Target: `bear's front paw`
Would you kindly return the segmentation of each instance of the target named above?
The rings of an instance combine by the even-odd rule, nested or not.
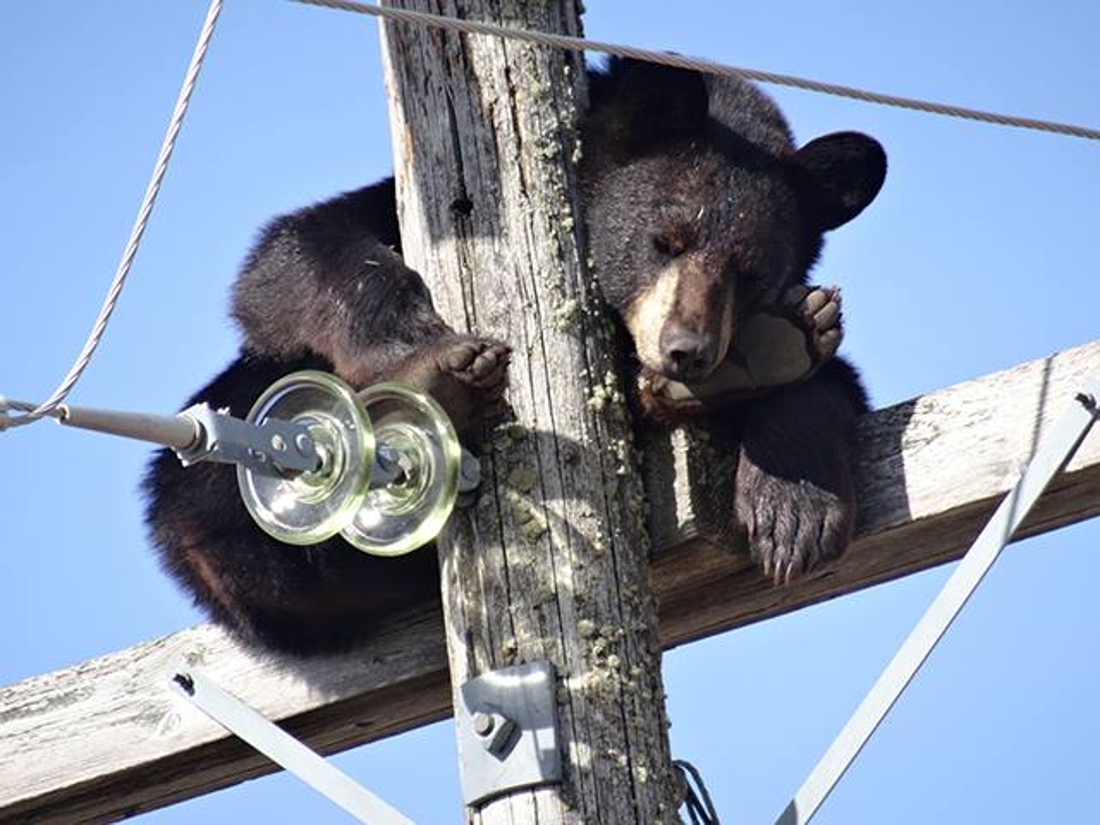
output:
[[[767,301],[742,323],[727,357],[706,380],[689,384],[680,383],[643,369],[639,377],[639,394],[643,411],[654,420],[671,422],[721,404],[757,397],[772,389],[805,381],[836,353],[843,338],[840,290],[834,287],[793,286]]]
[[[461,433],[477,420],[494,417],[502,413],[505,406],[503,395],[507,385],[507,368],[510,361],[511,347],[494,340],[459,336],[436,351],[435,360],[439,373],[429,390],[444,407]]]
[[[825,562],[841,555],[849,543],[854,519],[854,505],[841,497],[806,480],[791,480],[773,475],[763,470],[742,455],[737,474],[735,508],[737,520],[747,532],[751,556],[776,584],[789,582]]]
[[[742,369],[746,376],[746,382],[759,389],[786,385],[806,380],[824,363],[835,355],[843,338],[840,288],[831,287],[793,286],[782,293],[774,302],[763,306],[745,320],[736,335],[728,360]]]
[[[506,386],[507,366],[510,359],[511,348],[504,344],[489,339],[469,338],[459,338],[443,348],[436,356],[439,367],[444,373],[490,398],[499,398]]]
[[[389,377],[394,380],[410,384],[430,394],[445,409],[460,434],[481,418],[497,415],[504,410],[504,392],[507,386],[507,369],[512,348],[495,340],[456,335],[448,337],[415,353],[400,364]]]

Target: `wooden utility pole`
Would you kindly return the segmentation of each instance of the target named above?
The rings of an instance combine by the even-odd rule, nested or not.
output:
[[[639,476],[633,472],[630,421],[617,383],[606,319],[601,315],[579,246],[575,161],[579,150],[576,117],[586,89],[581,55],[486,37],[461,35],[386,23],[383,35],[404,258],[427,279],[440,313],[456,329],[503,340],[514,346],[508,398],[516,419],[487,435],[478,505],[455,518],[440,543],[450,668],[457,714],[463,683],[512,665],[549,660],[556,670],[557,735],[564,773],[561,783],[525,789],[504,788],[468,809],[469,821],[481,823],[657,823],[676,820],[676,785],[670,764],[655,612],[648,580],[648,547]],[[580,25],[574,0],[521,3],[430,1],[393,5],[540,30],[577,34]],[[477,742],[464,741],[459,713],[460,757],[465,770]]]

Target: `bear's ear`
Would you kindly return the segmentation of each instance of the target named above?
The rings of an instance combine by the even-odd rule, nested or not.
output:
[[[822,231],[831,230],[851,220],[873,201],[884,182],[887,164],[885,152],[880,144],[869,136],[855,132],[838,132],[815,139],[797,151],[795,158],[802,197],[817,228]]]
[[[697,72],[628,59],[615,59],[610,62],[606,76],[594,76],[591,88],[591,115],[608,137],[621,146],[636,149],[666,138],[700,133],[708,111],[708,94],[704,77]]]

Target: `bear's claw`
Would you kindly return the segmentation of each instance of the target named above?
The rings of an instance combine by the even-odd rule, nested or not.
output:
[[[738,520],[747,532],[751,557],[776,584],[786,584],[841,554],[850,541],[854,509],[836,495],[806,480],[789,480],[765,472],[742,455],[737,477],[735,507]]]

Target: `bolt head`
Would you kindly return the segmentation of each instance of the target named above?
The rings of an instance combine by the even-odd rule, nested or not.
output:
[[[483,737],[491,734],[495,726],[495,721],[491,715],[483,712],[476,712],[473,717],[473,729],[476,734]]]

